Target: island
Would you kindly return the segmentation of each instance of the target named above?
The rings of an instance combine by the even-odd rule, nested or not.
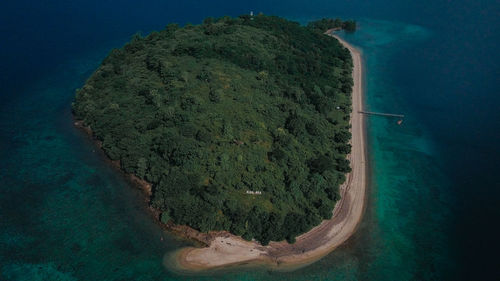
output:
[[[281,265],[303,264],[321,257],[346,240],[355,230],[364,209],[366,177],[363,116],[351,113],[362,109],[361,64],[359,52],[338,38],[331,37],[330,31],[342,28],[353,31],[356,22],[324,19],[304,26],[278,17],[261,15],[245,15],[238,17],[206,18],[201,26],[168,24],[164,30],[142,37],[137,35],[121,49],[113,49],[76,95],[72,108],[77,124],[87,129],[98,142],[107,156],[148,189],[148,201],[159,221],[175,232],[202,242],[207,247],[183,249],[175,255],[179,267],[189,269],[204,269],[253,261]]]

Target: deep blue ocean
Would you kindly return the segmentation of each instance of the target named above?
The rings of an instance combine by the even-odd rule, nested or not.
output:
[[[0,2],[0,280],[453,280],[500,280],[499,240],[500,236],[500,101],[500,3],[496,0],[421,0],[271,1],[112,1],[108,0],[38,1],[17,0]],[[86,135],[74,128],[70,108],[76,88],[80,87],[112,48],[120,47],[138,32],[145,34],[162,28],[170,22],[199,24],[206,16],[241,15],[251,11],[282,16],[302,23],[323,17],[352,18],[358,20],[359,30],[352,34],[340,35],[362,51],[366,73],[366,106],[368,110],[401,113],[407,115],[400,127],[392,118],[368,117],[370,171],[369,198],[365,215],[357,232],[347,243],[316,263],[292,272],[271,271],[265,268],[235,268],[197,274],[178,273],[170,267],[169,254],[189,243],[166,233],[152,221],[136,188],[126,181],[121,173],[108,165],[104,156]]]

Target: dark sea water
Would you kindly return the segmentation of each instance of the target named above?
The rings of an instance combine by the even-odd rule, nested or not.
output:
[[[500,5],[498,1],[443,1],[433,0],[411,1],[356,0],[346,1],[142,1],[20,1],[14,3],[0,2],[0,207],[0,280],[499,280],[500,274],[499,241],[500,169],[500,120],[499,53]],[[277,15],[304,22],[324,16],[354,18],[359,21],[359,31],[340,35],[363,51],[366,73],[366,105],[369,110],[406,114],[403,125],[398,126],[394,118],[368,117],[369,154],[371,169],[368,206],[360,228],[347,243],[320,261],[292,272],[278,272],[260,268],[241,268],[191,275],[169,270],[168,254],[189,244],[162,231],[150,218],[138,191],[128,183],[118,171],[108,165],[103,155],[83,133],[73,127],[70,108],[74,93],[113,47],[119,47],[138,31],[145,33],[163,28],[168,22],[200,23],[205,16],[239,15],[251,11]]]

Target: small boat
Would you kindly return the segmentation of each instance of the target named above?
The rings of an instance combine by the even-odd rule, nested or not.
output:
[[[397,121],[397,124],[400,125],[402,124],[403,120],[401,119]]]

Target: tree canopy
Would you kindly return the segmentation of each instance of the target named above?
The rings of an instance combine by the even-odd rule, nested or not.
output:
[[[349,20],[343,21],[339,18],[333,19],[324,18],[319,20],[308,23],[308,28],[315,30],[322,33],[329,29],[335,28],[338,29],[343,29],[348,32],[353,32],[356,30],[357,26],[356,21],[352,20]]]
[[[144,37],[136,36],[122,48],[112,50],[82,88],[77,90],[73,108],[75,117],[91,128],[96,139],[102,141],[102,148],[111,159],[120,161],[121,169],[153,184],[152,206],[162,212],[161,221],[188,225],[203,232],[211,230],[227,230],[246,239],[255,239],[264,244],[285,239],[293,243],[296,236],[331,217],[333,208],[339,197],[338,189],[350,169],[346,155],[350,150],[349,115],[351,110],[352,64],[350,53],[337,40],[291,21],[276,17],[260,15],[252,16],[208,18],[200,25],[179,26],[171,23],[164,29]]]

